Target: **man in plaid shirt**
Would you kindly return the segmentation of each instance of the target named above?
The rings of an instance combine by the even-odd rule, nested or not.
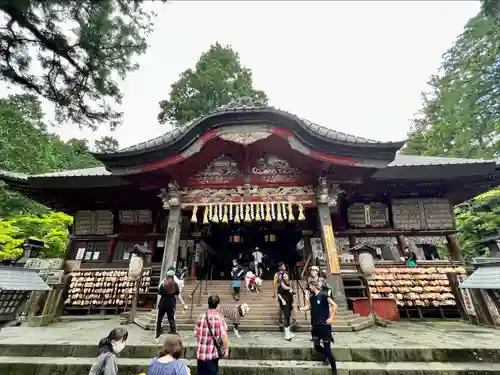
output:
[[[218,296],[210,296],[208,299],[208,311],[200,315],[197,319],[194,332],[197,340],[197,375],[217,375],[219,358],[216,346],[207,324],[207,316],[210,327],[215,339],[222,338],[223,342],[223,350],[227,358],[229,345],[227,333],[227,326],[224,318],[217,310],[220,300]]]

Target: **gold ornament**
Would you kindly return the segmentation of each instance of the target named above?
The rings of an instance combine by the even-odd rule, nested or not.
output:
[[[288,206],[288,220],[291,221],[295,220],[293,212],[293,208],[292,204],[289,203]]]
[[[239,223],[241,222],[240,219],[240,209],[239,205],[235,205],[235,214],[234,221],[235,223]]]
[[[282,212],[281,208],[281,204],[279,202],[277,205],[277,220],[278,222],[282,222],[283,220]]]
[[[226,204],[224,207],[224,213],[222,221],[224,223],[228,223],[229,219],[228,221],[228,208]]]
[[[299,209],[299,213],[298,220],[301,221],[305,220],[304,209],[303,205],[301,204],[299,204],[298,207]]]
[[[261,210],[260,204],[256,204],[255,207],[256,212],[255,217],[256,221],[262,221],[262,219],[260,213],[260,208]]]
[[[250,211],[250,207],[247,203],[246,207],[244,220],[246,223],[250,223],[251,222]]]
[[[203,220],[203,224],[207,224],[209,223],[208,214],[209,211],[208,207],[205,206]]]
[[[199,206],[195,205],[194,204],[193,209],[191,220],[192,223],[197,223],[197,213],[198,207]]]
[[[266,214],[265,219],[267,222],[271,222],[272,220],[271,211],[271,207],[269,203],[266,203]]]

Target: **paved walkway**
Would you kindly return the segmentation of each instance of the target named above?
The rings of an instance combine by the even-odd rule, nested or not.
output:
[[[403,346],[409,348],[489,348],[500,349],[500,330],[492,328],[479,327],[459,322],[436,321],[430,322],[413,322],[403,321],[392,324],[386,328],[376,327],[357,332],[340,332],[335,335],[336,345],[341,347],[374,348],[391,348]],[[119,326],[118,317],[104,320],[91,320],[65,321],[46,327],[31,327],[27,326],[3,328],[0,332],[0,344],[34,344],[38,343],[55,344],[95,344],[112,329]],[[285,342],[279,332],[242,332],[242,338],[237,339],[230,333],[231,346],[273,347],[278,346],[299,347],[311,345],[309,333],[297,333],[295,339],[291,342]],[[129,331],[128,345],[151,345],[153,341],[153,335],[152,331],[146,331],[135,325],[122,326]],[[193,332],[181,332],[186,346],[193,345],[195,341]]]

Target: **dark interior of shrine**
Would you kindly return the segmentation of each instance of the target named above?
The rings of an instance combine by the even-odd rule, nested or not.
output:
[[[218,223],[205,226],[202,231],[202,236],[204,240],[215,252],[209,256],[208,266],[212,268],[212,279],[230,279],[230,275],[233,259],[237,259],[246,271],[253,260],[252,254],[257,246],[264,257],[263,261],[264,269],[263,278],[268,280],[272,278],[279,262],[284,262],[289,268],[302,259],[297,248],[297,243],[302,239],[302,232],[298,223],[288,222],[268,222],[263,223],[243,223],[239,224],[233,223],[228,224]]]

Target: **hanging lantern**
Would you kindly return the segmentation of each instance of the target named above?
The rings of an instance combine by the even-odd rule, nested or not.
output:
[[[209,211],[208,207],[205,206],[204,211],[203,220],[203,224],[208,224],[209,222],[208,215]]]
[[[245,223],[249,223],[251,222],[250,211],[250,206],[248,205],[246,205],[245,215],[244,217],[244,221]]]
[[[295,220],[293,212],[293,208],[292,204],[289,203],[288,206],[288,219],[289,221],[293,221]]]
[[[191,222],[193,223],[197,223],[197,213],[198,207],[199,206],[195,205],[193,206],[193,210],[191,218]]]
[[[235,207],[235,214],[234,221],[235,223],[239,223],[241,222],[240,219],[240,207],[241,206],[237,205]]]
[[[298,220],[301,221],[305,220],[304,209],[302,204],[298,204],[299,212]]]
[[[282,211],[282,207],[280,203],[278,203],[277,206],[277,220],[278,222],[282,222],[283,220]]]
[[[365,277],[370,277],[373,275],[375,268],[374,260],[373,255],[369,252],[360,252],[359,255],[359,262],[360,268],[362,272]]]
[[[255,210],[256,208],[256,213],[255,217],[256,221],[260,222],[261,220],[262,222],[262,218],[260,213],[261,209],[261,205],[259,204],[257,204]]]
[[[267,222],[271,222],[272,220],[271,212],[271,208],[269,203],[266,203],[266,214],[265,219]]]
[[[223,223],[228,223],[228,209],[227,205],[224,205],[224,214],[222,220]]]

